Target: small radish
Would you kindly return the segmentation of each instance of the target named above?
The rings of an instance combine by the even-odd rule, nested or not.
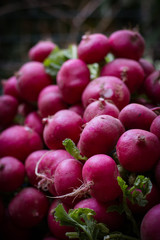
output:
[[[28,62],[23,65],[22,66],[19,70],[17,74],[18,86],[18,90],[20,94],[23,99],[29,101],[29,102],[33,102],[37,101],[38,96],[41,90],[52,83],[51,77],[45,72],[45,69],[42,63],[34,61],[30,62]]]
[[[8,128],[1,132],[0,137],[0,157],[8,156],[8,154],[24,162],[25,160],[31,152],[42,149],[43,147],[43,145],[41,137],[32,129],[26,126],[15,125]]]
[[[144,39],[140,33],[136,31],[131,30],[127,30],[123,29],[125,30],[119,30],[112,33],[109,38],[110,51],[117,57],[120,58],[127,58],[137,60],[139,60],[143,55],[145,47],[145,43]]]
[[[150,98],[152,100],[156,103],[160,103],[160,70],[156,70],[153,72],[145,79],[144,84],[144,88],[146,93]]]
[[[83,117],[84,109],[84,108],[81,102],[70,106],[68,109],[75,112],[81,116],[82,117]]]
[[[119,78],[126,84],[130,91],[132,93],[139,89],[141,86],[144,80],[144,73],[143,69],[140,64],[136,61],[131,59],[119,58],[118,58],[104,65],[101,71],[101,76],[114,76]]]
[[[50,116],[56,113],[58,111],[67,108],[67,104],[64,101],[62,95],[58,86],[56,85],[50,85],[41,90],[41,91],[38,97],[38,108],[42,117],[42,118]]]
[[[154,166],[158,160],[160,156],[160,142],[157,136],[150,132],[145,130],[139,129],[132,129],[123,133],[119,139],[117,143],[116,150],[119,161],[122,166],[129,171],[138,172],[143,172],[151,170]]]
[[[30,113],[25,117],[24,124],[25,125],[29,127],[39,134],[41,136],[43,135],[43,131],[44,125],[43,125],[41,116],[39,115],[37,111],[34,111]]]
[[[51,149],[57,149],[64,148],[63,144],[62,146],[62,141],[66,139],[66,138],[70,138],[73,142],[77,143],[79,139],[83,122],[81,117],[76,113],[70,110],[61,110],[57,112],[52,116],[45,119],[44,120],[45,124],[46,122],[44,129],[43,136],[45,144]]]
[[[16,190],[23,184],[25,175],[25,168],[22,162],[15,158],[13,157],[7,156],[0,159],[0,192],[11,192]]]
[[[160,221],[160,204],[157,204],[148,211],[143,218],[141,223],[140,230],[141,236],[141,240],[159,240],[160,234],[160,229],[159,225]]]
[[[154,70],[155,72],[155,68],[152,63],[147,60],[143,58],[141,58],[140,57],[139,62],[143,69],[144,70],[145,78],[149,76]]]
[[[83,130],[80,137],[79,141],[78,146],[82,155],[87,156],[85,157],[90,157],[96,154],[102,153],[109,154],[114,148],[119,138],[124,131],[124,128],[120,120],[108,115],[99,115],[90,120],[86,125]]]
[[[104,203],[98,201],[94,198],[88,198],[80,201],[74,206],[74,209],[81,208],[89,208],[94,210],[96,214],[94,217],[98,222],[106,224],[109,229],[113,231],[117,230],[121,228],[124,222],[124,218],[123,215],[122,215],[116,211],[111,212],[107,212],[107,210],[110,206],[115,205],[116,205],[116,201],[112,201]]]
[[[1,95],[0,98],[0,129],[2,129],[9,126],[9,125],[13,123],[14,117],[16,116],[18,108],[18,102],[16,98],[10,95]]]
[[[150,127],[150,132],[152,132],[154,134],[160,139],[160,115],[158,115],[153,121]]]
[[[68,238],[65,234],[67,233],[65,232],[74,232],[74,228],[73,227],[65,226],[60,225],[60,223],[56,221],[54,215],[54,211],[58,204],[61,203],[61,201],[56,199],[52,202],[48,212],[48,226],[50,231],[53,235],[54,236],[59,239],[62,240],[68,240]],[[63,205],[63,206],[68,213],[69,210],[69,208],[66,204],[62,203]]]
[[[126,106],[120,111],[118,119],[120,120],[126,129],[132,129],[134,128],[147,130],[149,131],[152,123],[157,116],[152,110],[146,107],[141,104],[135,103],[131,103]]]
[[[36,188],[31,187],[27,187],[23,189],[20,192],[12,198],[10,204],[9,202],[8,210],[9,208],[9,213],[13,222],[18,226],[25,228],[30,228],[37,225],[46,215],[48,211],[49,203],[48,205],[48,200],[44,194],[36,189]]]
[[[75,104],[81,101],[81,96],[83,91],[90,81],[90,73],[86,63],[79,59],[70,59],[63,63],[57,75],[57,85],[58,85],[64,99],[66,103],[71,104]]]
[[[55,48],[56,46],[52,41],[48,40],[42,40],[40,41],[33,46],[32,47],[29,51],[28,56],[29,54],[29,58],[33,61],[43,62],[48,56]]]
[[[21,100],[21,99],[17,86],[17,80],[16,76],[14,76],[10,77],[10,78],[6,80],[2,80],[2,85],[3,93],[9,95],[10,95],[14,97],[19,101]]]
[[[86,107],[83,115],[83,119],[84,123],[88,122],[93,118],[96,116],[103,115],[108,115],[112,116],[116,118],[118,118],[119,113],[119,109],[113,104],[106,100],[102,98],[99,98],[99,100],[97,100],[91,103]]]
[[[87,34],[83,35],[81,40],[78,46],[78,58],[82,60],[88,64],[92,64],[93,63],[102,61],[104,58],[108,53],[110,49],[109,48],[108,38],[103,34],[97,33],[93,33],[95,34]]]
[[[82,96],[82,102],[84,107],[85,107],[92,102],[99,99],[101,97],[112,102],[113,103],[119,108],[117,109],[121,109],[129,103],[130,99],[130,93],[128,88],[127,87],[119,78],[111,76],[101,76],[91,81],[84,90]]]

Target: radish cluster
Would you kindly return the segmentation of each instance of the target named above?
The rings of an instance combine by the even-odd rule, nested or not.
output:
[[[84,35],[77,45],[77,58],[66,59],[59,68],[55,79],[45,66],[46,59],[57,51],[57,46],[51,41],[41,41],[31,48],[28,54],[29,60],[17,70],[16,74],[8,79],[2,81],[2,88],[3,92],[0,98],[0,219],[2,238],[6,240],[11,238],[20,239],[31,239],[54,240],[67,239],[66,232],[74,231],[73,227],[62,226],[54,219],[54,210],[58,204],[62,203],[65,209],[89,208],[95,211],[95,219],[99,222],[106,224],[111,231],[125,231],[127,220],[126,216],[116,211],[110,212],[106,210],[113,205],[119,206],[122,202],[123,194],[117,180],[118,176],[124,178],[131,188],[135,176],[141,174],[150,178],[153,187],[147,198],[148,202],[146,207],[141,207],[127,200],[129,207],[139,224],[140,235],[142,240],[158,240],[160,235],[159,223],[153,221],[154,217],[160,221],[160,119],[159,115],[160,93],[160,70],[154,68],[152,64],[144,58],[145,46],[145,41],[140,33],[132,30],[120,30],[114,32],[108,37],[104,34],[97,33]],[[63,143],[65,139],[71,139],[74,143],[85,161],[76,158],[66,150]],[[92,79],[91,74],[91,67],[98,66],[97,76]],[[108,62],[108,54],[112,54],[113,59]]]

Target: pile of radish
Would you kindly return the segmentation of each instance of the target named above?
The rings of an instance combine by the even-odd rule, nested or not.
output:
[[[160,94],[160,70],[156,69],[145,57],[145,40],[139,32],[131,30],[120,30],[114,32],[108,37],[100,33],[83,35],[79,44],[69,46],[68,49],[61,49],[51,41],[40,41],[28,51],[28,62],[24,63],[8,80],[2,80],[2,94],[0,98],[0,238],[6,240],[13,238],[17,240],[30,240],[34,239],[45,240],[62,240],[71,238],[89,240],[125,239],[136,240],[160,240],[160,118],[159,114]],[[63,207],[67,221],[60,213],[60,207]],[[82,213],[83,219],[78,217],[78,211]],[[92,232],[91,224],[94,224],[96,230]],[[71,215],[75,223],[71,223]],[[83,226],[81,230],[77,230],[79,226]]]

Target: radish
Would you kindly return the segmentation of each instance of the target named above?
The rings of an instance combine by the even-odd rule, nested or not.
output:
[[[29,101],[29,102],[33,102],[37,101],[38,96],[41,90],[52,83],[51,77],[45,72],[45,69],[42,63],[34,61],[32,62],[28,62],[23,65],[19,70],[17,74],[18,86],[18,90],[20,94],[23,99]]]
[[[140,33],[136,31],[124,29],[125,30],[119,30],[112,33],[109,38],[110,51],[117,57],[120,58],[127,58],[137,60],[139,60],[143,55],[145,47],[145,43],[144,39]]]
[[[108,115],[112,116],[116,118],[118,118],[119,113],[119,109],[113,104],[106,100],[102,98],[99,98],[99,100],[97,100],[91,103],[86,107],[83,115],[83,119],[84,123],[88,122],[93,118],[96,116],[103,115]]]
[[[121,228],[124,222],[124,216],[120,214],[116,211],[110,212],[107,211],[108,207],[113,206],[111,205],[116,205],[115,201],[112,201],[104,203],[98,201],[94,198],[89,198],[79,201],[74,207],[74,209],[81,208],[89,208],[94,210],[96,214],[94,217],[98,222],[106,224],[108,228],[112,231],[113,231],[117,230]]]
[[[160,115],[158,115],[152,122],[152,123],[150,127],[150,132],[152,132],[154,134],[160,139]]]
[[[154,170],[154,174],[156,182],[156,183],[160,190],[160,161],[159,159],[156,165]]]
[[[67,104],[64,101],[62,97],[62,95],[58,86],[56,85],[50,85],[41,90],[41,91],[38,97],[38,108],[42,117],[42,118],[50,116],[56,113],[58,111],[67,108]]]
[[[78,114],[82,117],[83,117],[84,109],[84,108],[81,102],[70,106],[68,109],[72,111],[77,113]]]
[[[30,113],[25,117],[24,124],[25,125],[29,127],[39,134],[41,136],[43,135],[43,131],[44,125],[42,123],[42,119],[38,113],[37,111],[34,111]]]
[[[95,34],[87,34],[83,35],[81,40],[78,46],[78,58],[82,60],[88,64],[92,64],[93,63],[102,61],[104,58],[108,53],[110,49],[109,48],[108,38],[103,34],[97,33],[93,33]]]
[[[129,171],[138,172],[143,172],[151,170],[154,166],[158,160],[160,156],[160,142],[156,135],[148,131],[140,129],[132,129],[123,133],[120,137],[117,143],[116,150],[119,161],[122,166]]]
[[[145,79],[144,84],[145,91],[148,97],[149,95],[150,99],[156,103],[159,103],[160,101],[160,80],[159,82],[160,76],[160,70],[156,70],[153,72]]]
[[[0,192],[11,192],[16,190],[23,184],[25,175],[25,168],[22,162],[15,158],[13,157],[7,156],[0,159]]]
[[[71,190],[76,189],[81,186],[82,182],[82,167],[83,167],[82,163],[75,159],[66,159],[59,163],[55,170],[54,179],[54,184],[56,192],[58,196],[64,195],[71,192]],[[67,198],[63,198],[62,201],[69,205],[71,205],[75,204],[75,200],[77,199]]]
[[[0,137],[0,157],[8,156],[8,154],[24,162],[27,157],[31,152],[42,149],[43,148],[43,144],[41,139],[39,135],[32,129],[26,126],[15,125],[15,126],[10,127],[1,132]]]
[[[70,110],[61,110],[57,112],[52,116],[45,119],[44,120],[45,124],[46,122],[44,129],[43,136],[45,144],[51,149],[57,149],[64,148],[64,147],[61,142],[67,138],[69,138],[73,140],[73,142],[77,143],[79,139],[81,131],[82,124],[83,122],[81,117],[76,113]]]
[[[18,102],[16,98],[10,95],[3,95],[1,96],[0,97],[0,129],[2,129],[9,126],[9,125],[13,123],[14,117],[16,116],[18,108]]]
[[[33,61],[43,62],[48,56],[55,48],[56,46],[52,41],[48,40],[42,40],[40,41],[33,46],[32,47],[29,51],[28,56],[29,54],[29,58]]]
[[[31,185],[36,186],[37,186],[39,180],[36,174],[35,175],[35,171],[36,165],[40,158],[47,152],[49,151],[47,150],[39,150],[35,151],[29,154],[25,161],[25,170],[29,181]]]
[[[136,61],[131,59],[119,58],[110,62],[103,66],[103,67],[100,74],[102,76],[114,76],[120,78],[127,86],[131,93],[132,93],[139,89],[141,86],[144,80],[144,73],[143,69],[140,64]]]
[[[54,195],[56,195],[56,193],[54,183],[54,177],[56,168],[60,162],[69,158],[73,158],[67,151],[62,149],[57,149],[59,150],[54,150],[45,152],[39,159],[36,163],[36,166],[34,166],[34,176],[37,176],[38,184],[37,183],[38,188],[42,188],[43,190],[47,190]],[[31,165],[31,161],[29,161],[30,163]],[[32,155],[31,156],[32,158]],[[31,166],[32,168],[32,165]]]
[[[152,110],[146,107],[141,104],[135,103],[131,103],[124,107],[120,112],[118,117],[126,129],[131,129],[135,128],[139,129],[150,130],[150,127],[153,121],[157,116]]]
[[[48,200],[44,194],[36,189],[36,188],[31,187],[27,187],[23,189],[18,193],[18,194],[14,196],[9,204],[8,209],[9,209],[9,213],[13,222],[18,226],[25,228],[30,228],[37,225],[46,215],[48,211]]]
[[[103,153],[109,154],[114,148],[119,138],[124,131],[124,128],[120,120],[108,115],[99,115],[90,120],[86,125],[83,130],[80,137],[79,141],[78,146],[82,155],[87,156],[85,157],[90,157],[96,154]]]
[[[141,58],[140,57],[139,62],[143,69],[144,70],[145,78],[149,76],[154,70],[155,72],[155,68],[152,63],[147,60],[143,58]]]
[[[87,66],[82,60],[78,59],[71,59],[66,61],[65,61],[61,67],[57,75],[57,85],[58,85],[64,99],[66,103],[71,104],[75,104],[81,101],[81,96],[83,91],[90,81],[90,74],[89,70]]]
[[[140,229],[141,235],[141,240],[159,240],[160,232],[159,221],[160,223],[160,204],[157,204],[148,211],[143,218]]]
[[[2,80],[2,84],[3,92],[4,94],[13,96],[14,97],[19,101],[21,100],[21,99],[17,86],[17,80],[16,76],[14,76],[10,77],[10,78],[6,80]]]
[[[34,105],[30,103],[26,102],[23,102],[19,104],[18,109],[18,114],[23,117],[25,118],[28,114],[34,111],[37,111],[37,107]]]
[[[53,235],[54,236],[59,239],[64,240],[68,240],[68,237],[64,234],[67,232],[73,232],[75,228],[67,226],[62,226],[55,220],[54,215],[54,210],[61,201],[56,199],[56,200],[53,201],[49,209],[48,214],[48,226],[50,231]],[[64,208],[68,213],[69,208],[66,204],[62,203]]]
[[[112,102],[113,103],[119,108],[117,109],[121,109],[129,103],[130,99],[130,93],[128,88],[127,87],[119,78],[111,76],[101,76],[91,81],[84,90],[82,96],[82,102],[84,107],[85,107],[90,103],[94,101],[99,99],[101,97]]]

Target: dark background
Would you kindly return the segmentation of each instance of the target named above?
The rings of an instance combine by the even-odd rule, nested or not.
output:
[[[61,47],[66,47],[70,43],[78,43],[82,35],[87,31],[94,32],[100,32],[109,36],[113,31],[125,28],[138,28],[145,39],[146,43],[145,57],[149,58],[154,62],[158,62],[160,58],[160,0],[95,0],[83,0],[79,1],[73,0],[47,0],[43,1],[33,0],[9,1],[5,0],[0,2],[0,79],[7,78],[14,74],[24,62],[28,61],[28,49],[40,40],[47,39],[51,39]]]

